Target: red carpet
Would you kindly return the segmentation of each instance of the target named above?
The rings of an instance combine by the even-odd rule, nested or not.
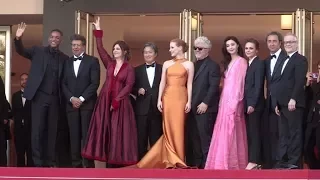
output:
[[[175,169],[169,170],[147,169],[149,170],[125,169],[74,169],[52,168],[14,168],[0,168],[0,179],[13,180],[24,180],[28,179],[39,180],[89,180],[116,179],[181,179],[230,179],[279,179],[296,179],[294,180],[320,179],[320,171],[300,170],[293,170],[289,171],[279,170],[268,170],[246,171],[244,170],[236,171],[198,170],[191,169],[187,170],[179,170]]]

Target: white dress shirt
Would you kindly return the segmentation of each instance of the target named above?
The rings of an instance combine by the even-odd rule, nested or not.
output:
[[[298,51],[296,51],[294,52],[289,54],[288,56],[289,56],[285,61],[282,68],[281,72],[281,76],[284,70],[292,55]]]
[[[22,99],[22,103],[24,107],[26,100],[26,99],[23,95],[21,97]],[[24,93],[24,89],[21,89],[22,94]]]
[[[275,54],[271,54],[271,55],[275,55],[276,57],[277,58],[272,58],[270,64],[270,71],[272,76],[273,72],[273,71],[277,61],[281,52],[281,47]]]
[[[75,60],[77,61],[73,61],[74,71],[76,77],[77,77],[80,65],[82,61],[83,60]],[[79,57],[83,58],[83,56],[84,52],[79,55],[81,56],[78,56],[78,57],[74,55],[74,58],[78,58]],[[85,100],[81,95],[79,98],[83,103]],[[70,103],[71,101],[73,97],[71,97],[70,99]]]
[[[149,67],[147,68],[146,66],[146,70],[149,83],[150,87],[152,87],[155,75],[155,68],[156,64],[154,64],[154,67]],[[150,65],[154,63],[156,62],[151,63]]]
[[[79,68],[82,61],[83,60],[77,60],[73,62],[74,67],[74,71],[77,78]],[[84,53],[82,53],[79,57],[81,57],[82,58]],[[74,58],[79,58],[76,56],[74,55]]]
[[[254,56],[253,58],[249,60],[249,67],[253,61],[257,56]]]

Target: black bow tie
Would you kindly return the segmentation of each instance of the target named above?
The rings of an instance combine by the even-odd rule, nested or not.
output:
[[[275,58],[276,60],[276,55],[274,54],[270,56],[272,58],[270,59]]]
[[[146,63],[146,68],[153,67],[155,67],[155,63],[149,65],[147,64]]]
[[[73,61],[82,60],[83,57],[82,56],[75,58],[76,57],[72,58],[75,60]]]

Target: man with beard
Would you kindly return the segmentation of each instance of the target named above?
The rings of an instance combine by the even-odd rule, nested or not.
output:
[[[31,67],[27,84],[23,95],[27,100],[31,100],[32,112],[32,129],[31,133],[32,151],[33,160],[36,167],[51,167],[55,166],[55,149],[57,132],[58,120],[60,118],[59,113],[59,107],[61,103],[61,81],[64,61],[68,59],[68,56],[58,50],[61,42],[63,34],[60,30],[56,29],[52,30],[48,39],[49,45],[44,47],[34,46],[30,48],[24,48],[22,41],[22,37],[26,27],[26,23],[20,23],[16,32],[16,37],[14,41],[15,47],[18,54],[30,60],[31,60]]]
[[[270,52],[270,56],[265,60],[266,72],[265,70],[266,75],[267,85],[267,95],[266,102],[264,119],[262,123],[262,137],[263,159],[264,163],[263,168],[269,169],[274,166],[278,159],[277,155],[278,149],[279,133],[278,129],[279,117],[276,113],[275,110],[277,99],[276,95],[279,91],[279,85],[281,77],[281,68],[283,63],[287,56],[287,53],[283,50],[281,48],[283,41],[282,35],[278,32],[270,32],[266,38],[267,45]]]
[[[194,47],[195,55],[197,60],[195,63],[195,74],[193,82],[192,95],[192,109],[188,116],[187,125],[187,131],[186,133],[188,137],[186,138],[187,142],[186,154],[187,164],[190,166],[196,166],[200,168],[204,168],[208,153],[210,145],[213,129],[218,111],[219,97],[220,72],[220,68],[218,64],[212,60],[209,56],[210,51],[212,46],[210,41],[207,37],[201,36],[196,39],[194,43]]]

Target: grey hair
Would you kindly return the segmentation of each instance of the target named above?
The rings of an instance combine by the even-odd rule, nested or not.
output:
[[[292,36],[293,37],[297,40],[298,40],[298,37],[294,34],[290,32],[288,34],[287,32],[284,36],[284,37],[288,36]]]
[[[210,40],[205,36],[199,36],[199,37],[195,39],[194,44],[196,44],[200,43],[205,44],[206,47],[204,48],[208,48],[211,49],[212,45]]]

